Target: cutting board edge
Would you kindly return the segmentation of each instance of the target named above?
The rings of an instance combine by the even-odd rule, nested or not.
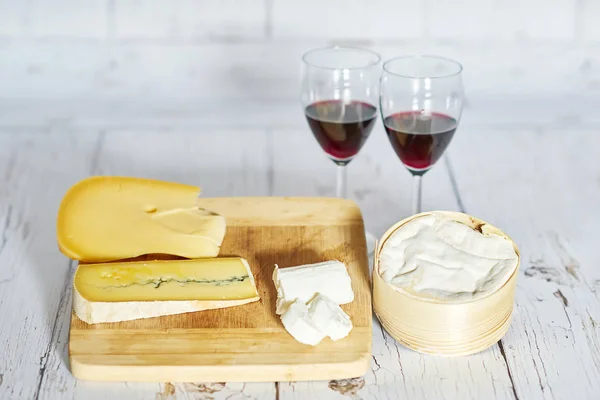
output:
[[[279,364],[265,365],[261,364],[251,365],[226,365],[220,366],[210,365],[202,366],[194,365],[186,366],[142,365],[138,366],[122,365],[95,365],[79,362],[77,356],[69,355],[69,370],[76,379],[85,381],[108,382],[239,382],[275,382],[312,381],[346,379],[364,376],[370,367],[371,351],[364,351],[354,361],[338,363],[305,364],[285,365]]]

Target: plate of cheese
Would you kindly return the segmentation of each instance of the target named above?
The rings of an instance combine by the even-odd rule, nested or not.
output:
[[[61,203],[57,218],[57,239],[60,252],[79,263],[72,282],[73,308],[69,339],[69,360],[71,373],[78,379],[104,381],[284,381],[341,379],[363,375],[368,369],[371,357],[372,327],[370,283],[362,214],[354,202],[341,199],[301,197],[241,197],[215,198],[200,196],[200,188],[186,184],[130,177],[96,176],[79,181],[67,191]]]

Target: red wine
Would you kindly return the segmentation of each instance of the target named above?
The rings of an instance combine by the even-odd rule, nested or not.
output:
[[[387,134],[393,148],[400,159],[407,168],[414,172],[425,172],[438,161],[450,142],[457,127],[457,121],[453,118],[441,113],[424,114],[420,112],[409,111],[394,114],[384,119],[384,123]]]
[[[305,113],[308,123],[316,139],[325,152],[335,161],[339,163],[347,163],[357,154],[364,144],[374,125],[377,114],[377,108],[366,103],[356,101],[346,102],[339,100],[329,100],[311,104],[306,108]]]

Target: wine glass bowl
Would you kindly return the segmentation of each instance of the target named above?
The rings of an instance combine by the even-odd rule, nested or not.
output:
[[[350,162],[363,146],[371,132],[377,117],[377,108],[367,103],[351,100],[346,102],[339,100],[325,100],[308,105],[305,110],[305,115],[311,130],[317,141],[322,148],[335,163],[344,165]]]
[[[368,50],[349,47],[334,46],[312,50],[302,56],[302,82],[301,87],[302,103],[308,124],[317,141],[329,158],[339,165],[344,165],[350,162],[363,146],[374,126],[377,116],[379,68],[380,56]]]
[[[413,199],[413,213],[421,212],[421,176],[431,169],[441,157],[453,138],[461,117],[463,104],[462,65],[456,61],[441,57],[428,55],[416,55],[392,58],[384,63],[380,84],[380,110],[387,135],[393,149],[403,164],[412,173],[415,184]]]

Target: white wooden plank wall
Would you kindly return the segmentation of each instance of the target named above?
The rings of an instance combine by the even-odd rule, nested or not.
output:
[[[297,100],[299,56],[308,48],[334,43],[345,43],[372,48],[386,57],[417,52],[435,53],[459,59],[465,65],[465,80],[469,95],[519,93],[522,97],[539,93],[574,93],[597,97],[600,89],[600,60],[597,50],[600,38],[597,20],[600,15],[599,2],[592,0],[462,0],[458,1],[360,0],[236,0],[90,0],[82,2],[73,0],[39,1],[4,0],[0,5],[0,93],[2,99],[46,99],[50,102],[110,99],[114,100],[179,101],[183,99],[211,101],[239,100],[254,101]]]
[[[220,38],[235,40],[269,39],[318,37],[327,39],[332,37],[368,40],[373,38],[389,40],[428,37],[476,40],[483,38],[511,40],[519,39],[598,40],[597,27],[590,15],[597,10],[597,2],[590,0],[503,0],[412,1],[406,0],[325,0],[174,0],[170,1],[152,0],[56,0],[50,3],[40,0],[3,0],[0,32],[3,36],[42,38],[53,36],[102,39],[107,38],[203,39]]]

